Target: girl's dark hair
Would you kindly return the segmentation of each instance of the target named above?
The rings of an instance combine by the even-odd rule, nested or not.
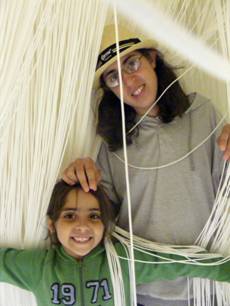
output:
[[[62,210],[62,209],[66,202],[66,198],[70,191],[75,190],[82,190],[82,186],[78,183],[74,185],[69,185],[62,180],[61,180],[55,184],[51,197],[47,211],[47,215],[54,224],[58,219]],[[102,222],[105,228],[104,233],[104,238],[106,235],[110,235],[113,228],[115,217],[113,210],[112,204],[107,195],[102,187],[98,185],[96,191],[90,190],[89,193],[91,194],[98,200],[101,213]],[[60,244],[56,235],[56,233],[50,233],[49,231],[49,236],[51,240],[51,244],[57,245]]]
[[[105,140],[109,147],[110,151],[115,151],[123,146],[122,136],[122,126],[121,117],[120,100],[113,93],[113,92],[106,87],[101,76],[101,85],[104,90],[104,94],[98,109],[98,114],[97,133]],[[163,95],[158,102],[159,110],[159,116],[162,122],[167,123],[171,122],[176,116],[182,116],[189,106],[188,96],[184,92],[178,81],[176,81]],[[159,97],[169,84],[173,82],[177,77],[173,70],[174,68],[165,62],[162,55],[157,50],[156,65],[155,69],[158,80],[157,98]],[[128,131],[135,125],[137,115],[135,110],[131,106],[124,104],[126,123],[126,131]],[[126,137],[127,144],[131,145],[133,137],[138,136],[138,126],[132,132],[127,134]],[[148,59],[150,59],[150,52],[153,49],[142,49],[137,50],[144,55]]]

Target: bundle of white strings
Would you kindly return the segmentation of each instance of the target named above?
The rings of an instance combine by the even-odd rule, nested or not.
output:
[[[50,196],[65,155],[66,164],[79,154],[88,154],[96,151],[97,143],[91,106],[91,92],[100,41],[106,17],[107,5],[99,0],[88,1],[82,0],[35,0],[2,0],[0,6],[0,105],[1,111],[0,118],[0,184],[1,188],[0,199],[0,226],[1,246],[9,246],[24,247],[42,245],[47,234],[45,217]],[[19,306],[31,306],[35,304],[34,299],[28,294],[12,286],[0,284],[0,305]],[[96,27],[97,35],[93,32]]]

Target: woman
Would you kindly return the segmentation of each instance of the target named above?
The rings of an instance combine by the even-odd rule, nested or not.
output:
[[[217,131],[201,146],[185,158],[184,157],[207,137],[220,121],[219,117],[210,102],[205,98],[197,94],[186,95],[178,82],[171,86],[155,106],[155,101],[176,78],[172,69],[163,59],[157,48],[156,42],[147,40],[131,33],[126,29],[119,28],[119,46],[121,59],[122,81],[125,105],[129,169],[133,226],[134,233],[151,240],[167,243],[178,244],[193,244],[207,220],[212,208],[222,169],[223,159],[228,160],[230,155],[230,125],[225,126],[219,139]],[[103,89],[104,93],[99,106],[97,130],[104,140],[97,158],[97,165],[89,158],[76,159],[64,172],[63,178],[67,183],[72,184],[79,181],[86,192],[95,189],[102,176],[102,183],[119,211],[119,217],[118,224],[127,230],[128,224],[127,201],[123,159],[121,119],[120,108],[120,88],[116,58],[117,53],[115,42],[114,25],[105,28],[95,78],[95,87]],[[154,283],[137,288],[139,303],[146,306],[152,305],[163,306],[187,306],[187,280],[183,278],[176,281]],[[131,130],[134,124],[148,111],[147,115],[135,129]]]

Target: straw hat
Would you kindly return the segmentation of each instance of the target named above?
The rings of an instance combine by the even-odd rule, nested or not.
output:
[[[100,87],[100,78],[104,71],[112,64],[117,60],[117,53],[115,33],[115,26],[116,25],[112,24],[105,27],[103,35],[99,54],[98,59],[96,70],[94,84],[94,88],[97,89]],[[119,40],[119,48],[120,56],[123,56],[135,50],[143,48],[157,48],[157,43],[153,40],[147,39],[146,37],[135,34],[131,32],[127,29],[123,27],[119,26],[118,32]]]

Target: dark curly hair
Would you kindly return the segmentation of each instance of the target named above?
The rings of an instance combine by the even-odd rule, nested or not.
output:
[[[75,190],[82,190],[82,186],[78,183],[74,185],[69,185],[61,179],[55,185],[51,197],[47,211],[47,216],[54,224],[58,219],[63,207],[65,204],[66,198],[70,191]],[[101,214],[102,222],[105,228],[104,233],[104,237],[111,234],[115,221],[115,214],[113,209],[112,204],[104,190],[102,186],[98,185],[96,191],[90,190],[89,193],[93,195],[97,199],[99,203]],[[56,233],[50,233],[49,231],[48,235],[51,241],[51,245],[59,245],[60,243],[58,240]]]
[[[122,134],[121,109],[120,100],[113,93],[113,92],[106,87],[101,76],[101,85],[104,90],[104,94],[98,108],[98,115],[97,132],[105,141],[108,145],[110,151],[115,151],[123,147]],[[189,106],[188,96],[184,92],[178,81],[176,81],[164,94],[160,99],[158,103],[159,109],[159,116],[162,122],[167,123],[171,122],[176,116],[182,116]],[[174,81],[177,77],[174,71],[175,67],[173,67],[164,61],[163,57],[157,50],[156,63],[156,67],[155,69],[158,80],[157,99],[167,87],[170,84]],[[137,120],[137,113],[130,105],[124,104],[126,123],[126,131],[129,131],[133,127]],[[126,134],[126,139],[127,145],[132,144],[132,138],[138,136],[138,126],[131,133]],[[150,52],[153,49],[142,49],[137,50],[144,55],[148,60],[150,57]]]

